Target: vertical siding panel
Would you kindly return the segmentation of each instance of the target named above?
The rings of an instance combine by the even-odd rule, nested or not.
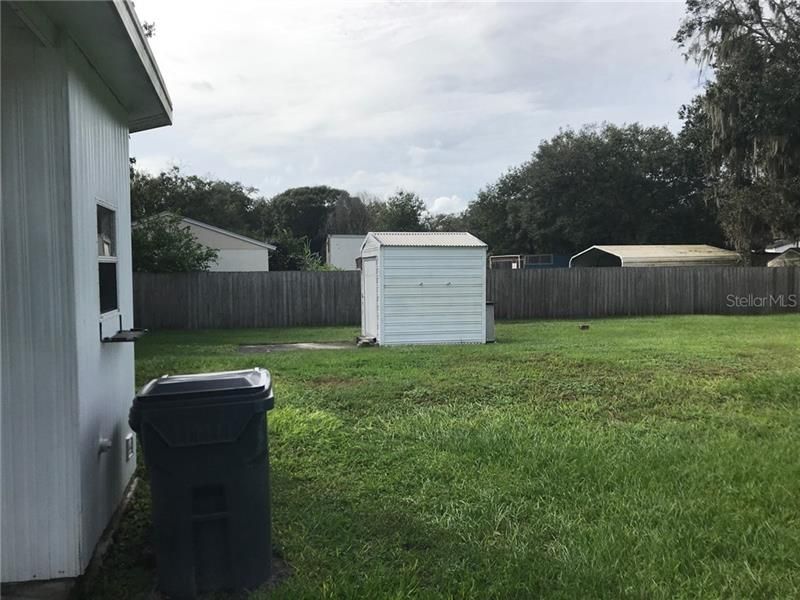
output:
[[[71,220],[69,188],[68,109],[65,63],[58,49],[43,49],[4,2],[2,8],[2,179],[2,213],[3,233],[1,310],[2,394],[2,513],[2,581],[73,576],[79,574],[79,485],[76,364],[74,287],[72,279]]]
[[[132,327],[133,305],[131,282],[130,211],[127,114],[87,62],[81,52],[70,42],[65,42],[64,50],[68,64],[73,262],[76,301],[76,347],[78,366],[78,403],[81,503],[80,569],[87,565],[96,544],[118,504],[135,467],[135,461],[125,461],[124,437],[128,432],[127,415],[134,392],[133,347],[129,344],[100,344],[98,325],[100,320],[96,236],[96,205],[102,203],[113,208],[116,215],[117,277],[119,312],[104,319],[103,331],[116,332],[121,318],[123,328]],[[102,437],[112,440],[111,450],[98,456],[97,442]]]

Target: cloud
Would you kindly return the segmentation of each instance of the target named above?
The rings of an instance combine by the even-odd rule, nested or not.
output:
[[[152,154],[154,155],[136,155],[136,168],[152,175],[157,175],[163,171],[169,170],[173,166],[185,167],[186,165],[182,165],[180,160],[175,157],[164,155]]]
[[[453,197],[468,200],[510,166],[526,160],[542,139],[552,136],[562,126],[604,121],[678,126],[677,109],[698,91],[697,70],[686,64],[671,40],[683,10],[682,4],[608,3],[451,4],[431,3],[265,3],[254,0],[234,0],[224,6],[205,1],[186,3],[136,0],[139,18],[157,22],[157,33],[151,43],[174,103],[174,126],[132,136],[132,153],[148,162],[167,155],[196,171],[257,186],[268,196],[291,186],[325,184],[385,195],[402,186],[417,192],[433,206],[456,206]]]
[[[448,197],[444,196],[433,199],[433,201],[429,203],[429,208],[430,212],[435,214],[458,213],[463,211],[467,206],[467,201],[455,195]]]
[[[206,92],[210,92],[214,90],[214,86],[210,83],[206,81],[197,81],[189,83],[189,87],[196,91]]]

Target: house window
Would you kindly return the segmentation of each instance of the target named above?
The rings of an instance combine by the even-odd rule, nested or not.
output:
[[[106,313],[118,309],[117,274],[116,225],[116,212],[101,205],[97,205],[97,244],[98,260],[100,313]]]

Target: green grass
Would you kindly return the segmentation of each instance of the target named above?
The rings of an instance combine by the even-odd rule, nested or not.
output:
[[[572,320],[499,324],[495,345],[304,351],[259,355],[235,353],[238,343],[349,340],[357,331],[345,328],[152,333],[137,344],[137,383],[162,374],[266,366],[273,374],[277,406],[269,415],[274,513],[273,536],[278,552],[291,567],[291,575],[274,590],[253,593],[252,598],[768,598],[800,598],[800,315],[761,317],[691,317],[597,320],[584,332]],[[85,597],[139,598],[152,587],[152,557],[147,554],[147,500],[144,486],[98,579]]]

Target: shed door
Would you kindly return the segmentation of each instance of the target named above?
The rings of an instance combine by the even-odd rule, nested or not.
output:
[[[362,335],[372,337],[377,337],[378,331],[378,322],[377,305],[378,301],[377,292],[377,263],[376,258],[368,258],[363,260],[362,269],[362,279],[363,285],[362,289],[363,327]]]

